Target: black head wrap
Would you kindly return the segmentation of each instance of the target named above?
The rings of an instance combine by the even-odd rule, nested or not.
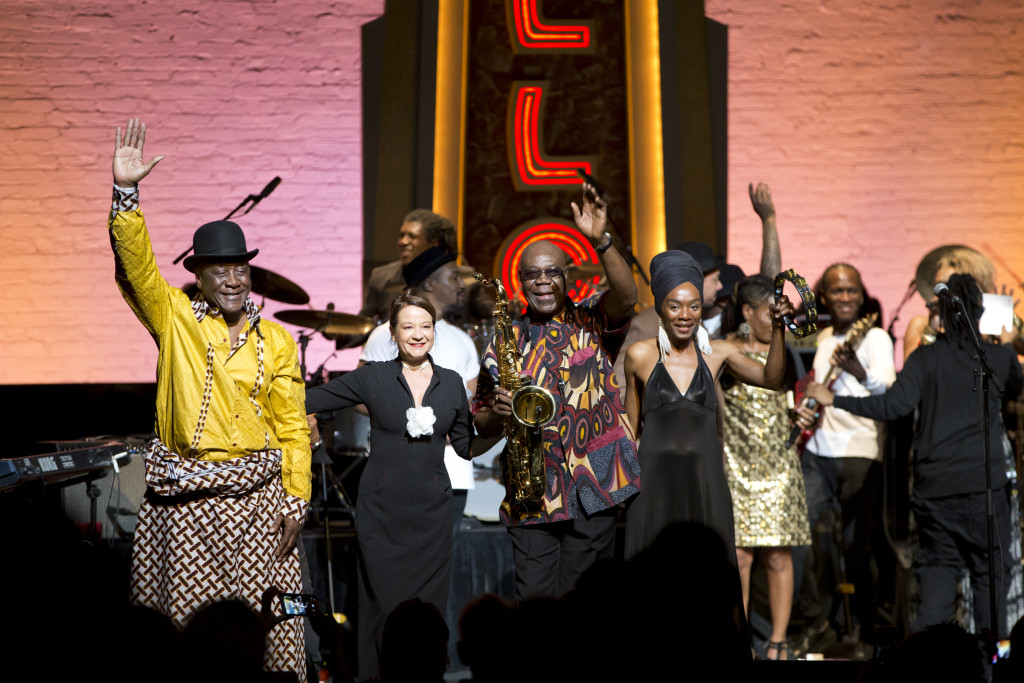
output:
[[[683,251],[675,250],[669,250],[658,254],[652,259],[650,267],[651,288],[655,299],[655,309],[660,313],[661,306],[668,294],[684,283],[692,283],[702,298],[704,277],[702,269],[696,260],[689,254]]]

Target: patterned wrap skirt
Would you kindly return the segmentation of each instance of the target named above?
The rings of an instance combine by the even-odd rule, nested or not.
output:
[[[133,548],[131,599],[134,604],[152,608],[168,616],[178,628],[183,628],[194,614],[211,603],[235,598],[245,603],[258,615],[264,590],[274,585],[283,592],[303,592],[297,548],[279,563],[273,556],[282,535],[270,530],[286,501],[280,473],[281,451],[267,450],[220,463],[182,458],[169,450],[159,439],[152,439],[145,454],[147,493],[140,509]],[[302,683],[306,681],[303,620],[295,617],[277,625],[268,633],[264,668],[269,671],[293,671]]]

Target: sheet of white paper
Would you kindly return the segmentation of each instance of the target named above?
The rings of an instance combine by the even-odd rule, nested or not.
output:
[[[1011,296],[985,293],[983,297],[984,312],[980,320],[979,329],[982,334],[1000,335],[1004,327],[1008,329],[1012,328],[1013,308],[1013,300]]]

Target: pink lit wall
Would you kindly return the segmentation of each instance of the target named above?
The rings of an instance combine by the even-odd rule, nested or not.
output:
[[[882,300],[887,325],[921,258],[933,247],[954,241],[972,246],[994,259],[1000,279],[1018,290],[1024,271],[1024,3],[995,0],[946,0],[903,2],[877,0],[706,0],[706,15],[729,26],[729,259],[749,270],[758,269],[758,223],[747,196],[747,182],[763,180],[772,186],[779,216],[784,264],[815,280],[829,263],[842,260],[860,267],[869,291]],[[896,325],[900,338],[910,316],[925,310],[916,294]]]
[[[284,182],[261,206],[240,221],[261,254],[255,263],[290,278],[310,292],[313,307],[359,310],[362,256],[359,26],[383,12],[383,0],[233,0],[144,2],[0,0],[0,384],[152,381],[156,349],[116,291],[106,230],[113,128],[139,114],[151,127],[146,153],[167,155],[143,186],[143,202],[161,267],[173,283],[184,283],[189,275],[170,261],[188,245],[196,225],[221,217],[277,174]],[[1024,279],[1024,233],[1019,228],[1024,189],[1024,5],[996,0],[882,1],[878,0],[706,0],[707,15],[729,26],[729,259],[753,271],[758,264],[759,226],[746,194],[747,181],[770,182],[776,198],[785,264],[814,280],[827,264],[840,259],[858,265],[871,292],[883,300],[887,322],[922,256],[937,244],[962,241],[994,259],[1001,279],[1012,285]],[[309,348],[309,363],[316,367],[334,348],[316,340]],[[331,368],[353,367],[356,357],[346,352],[328,363]],[[915,297],[898,327],[924,308]],[[267,315],[288,306],[268,302]]]
[[[254,262],[305,287],[317,309],[332,301],[341,312],[360,309],[362,252],[360,77],[360,26],[383,12],[383,0],[296,0],[112,2],[108,0],[55,1],[3,0],[0,27],[0,332],[0,384],[153,381],[156,347],[122,300],[113,282],[113,263],[105,226],[110,196],[110,162],[115,127],[136,114],[150,125],[145,155],[167,155],[142,185],[142,202],[161,269],[172,284],[186,283],[190,274],[170,261],[191,243],[192,231],[201,223],[223,217],[250,193],[256,193],[276,174],[284,180],[275,192],[240,222],[251,244],[262,251]],[[313,341],[308,358],[313,368],[333,352],[333,343]],[[354,367],[355,355],[340,354],[328,367]],[[268,301],[265,316],[288,306]]]

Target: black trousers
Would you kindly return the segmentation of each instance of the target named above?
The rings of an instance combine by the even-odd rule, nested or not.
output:
[[[917,525],[920,546],[915,562],[915,573],[919,582],[921,599],[918,615],[912,626],[914,630],[949,621],[953,618],[957,586],[966,568],[969,573],[973,595],[975,626],[977,631],[990,626],[986,494],[982,492],[934,499],[912,499],[912,507]],[[994,544],[998,636],[1006,634],[1006,597],[1012,569],[1009,547],[1012,542],[1009,488],[992,491],[995,527]]]
[[[536,597],[558,597],[573,589],[579,577],[599,559],[613,558],[615,535],[616,507],[588,516],[581,511],[575,520],[544,524],[538,524],[507,528],[512,541],[517,601]]]
[[[800,609],[808,624],[818,623],[837,612],[842,596],[836,592],[839,581],[836,563],[839,553],[843,553],[847,582],[854,584],[855,592],[851,599],[851,609],[861,628],[861,639],[873,643],[876,596],[874,574],[871,561],[871,539],[878,516],[876,505],[881,472],[881,462],[861,457],[836,458],[819,456],[808,451],[803,454],[801,462],[805,483],[812,537],[811,549],[793,550]],[[834,519],[839,516],[842,533],[842,547],[835,547]]]

